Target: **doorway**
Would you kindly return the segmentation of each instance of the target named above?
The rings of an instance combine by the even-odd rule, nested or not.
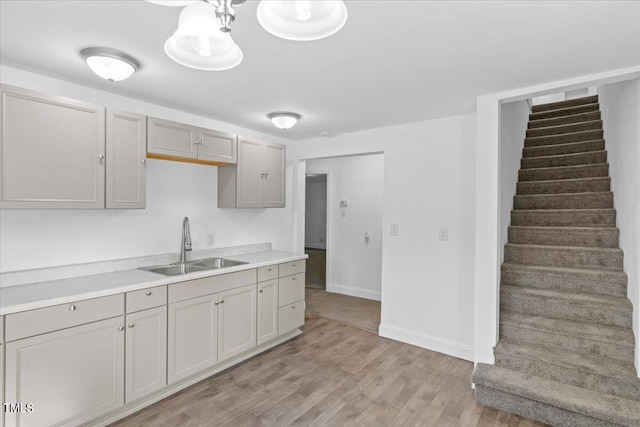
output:
[[[306,264],[306,287],[315,289],[326,290],[327,248],[326,242],[327,234],[327,225],[328,194],[327,189],[328,171],[314,171],[306,173],[305,180],[305,252],[309,257]]]

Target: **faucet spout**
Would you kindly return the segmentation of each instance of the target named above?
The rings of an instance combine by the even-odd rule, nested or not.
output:
[[[186,216],[183,218],[182,229],[181,249],[180,256],[180,264],[183,265],[186,263],[186,252],[192,250],[192,245],[190,233],[189,220]]]

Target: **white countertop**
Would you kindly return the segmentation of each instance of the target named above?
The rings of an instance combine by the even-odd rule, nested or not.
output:
[[[246,264],[215,270],[211,270],[191,273],[179,276],[167,276],[142,270],[134,269],[82,276],[0,288],[0,316],[18,312],[40,308],[82,300],[100,297],[157,286],[176,283],[271,265],[305,259],[308,255],[277,251],[265,251],[235,255],[223,256],[229,259],[248,262]]]

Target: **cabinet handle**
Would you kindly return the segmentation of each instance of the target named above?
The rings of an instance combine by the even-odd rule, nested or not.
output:
[[[145,294],[147,296],[149,296],[153,293],[151,291],[147,291]]]
[[[101,154],[97,157],[101,160],[104,160],[105,156],[102,154]]]
[[[130,323],[127,325],[129,328],[133,328],[134,327],[134,323]]]
[[[124,326],[119,326],[118,329],[118,331],[124,331],[125,327],[124,329]]]
[[[269,178],[268,177],[268,173],[265,173],[264,176],[265,179]]]
[[[141,162],[142,164],[146,164],[146,159],[142,159]]]
[[[292,280],[296,280],[296,277],[292,277]]]
[[[223,304],[224,303],[224,299],[220,300],[220,303]]]
[[[297,264],[292,264],[292,267],[295,267],[296,265]]]
[[[213,305],[218,305],[219,303],[219,301],[217,301],[213,303],[215,304]]]
[[[76,305],[70,305],[69,307],[69,311],[76,311],[77,308]]]
[[[272,272],[272,268],[268,268],[269,273],[271,270]]]
[[[259,293],[263,293],[263,290],[261,289],[260,288]]]
[[[293,306],[290,308],[294,309],[297,307]]]

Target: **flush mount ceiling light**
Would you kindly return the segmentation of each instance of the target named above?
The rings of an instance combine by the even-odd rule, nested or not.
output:
[[[328,37],[336,33],[345,25],[347,18],[347,9],[344,1],[294,1],[290,0],[280,1],[261,1],[257,10],[257,18],[263,28],[274,35],[285,39],[297,41],[307,41],[316,40]]]
[[[145,0],[150,3],[168,6],[186,6],[180,15],[178,28],[165,44],[165,51],[170,58],[185,66],[202,70],[225,70],[237,66],[242,60],[242,52],[229,35],[236,13],[234,8],[247,0]],[[258,6],[258,19],[263,28],[275,35],[290,40],[305,41],[316,40],[330,36],[340,30],[345,24],[347,17],[346,5],[340,0],[307,1],[291,0],[284,1],[262,0]]]
[[[284,130],[290,129],[301,119],[301,115],[291,112],[274,112],[267,115],[267,116],[277,128]]]
[[[91,47],[81,50],[80,54],[94,73],[106,80],[113,81],[121,81],[126,79],[131,76],[134,72],[140,68],[140,63],[134,58],[124,53],[114,49],[99,47]]]

